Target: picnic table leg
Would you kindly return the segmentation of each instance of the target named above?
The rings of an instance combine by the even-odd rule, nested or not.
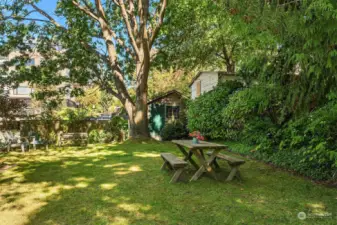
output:
[[[179,145],[176,146],[179,148],[179,149],[184,155],[185,156],[184,161],[188,161],[197,169],[199,169],[199,167],[197,163],[192,159],[193,152],[191,151],[188,152],[184,149],[185,148]]]
[[[233,179],[236,174],[238,170],[237,167],[232,167],[231,165],[231,169],[230,173],[227,178],[226,181],[230,181],[233,180]]]
[[[211,163],[214,159],[220,150],[214,150],[211,156],[208,160],[205,160],[203,156],[201,151],[196,150],[194,153],[197,157],[199,161],[202,166],[200,168],[194,175],[191,179],[190,181],[192,181],[196,180],[205,172],[207,172],[212,175],[212,177],[216,180],[218,180],[217,176],[215,172],[211,166],[210,165]]]
[[[230,181],[234,179],[235,177],[239,180],[242,181],[241,175],[239,170],[239,166],[235,165],[233,165],[229,164],[229,165],[231,169],[230,173],[227,178],[226,181]]]
[[[177,170],[176,171],[173,176],[171,180],[170,179],[170,183],[174,183],[178,181],[179,179],[179,178],[184,170],[184,168],[181,168]]]
[[[215,158],[213,162],[213,166],[214,165],[216,169],[219,169],[220,167],[218,163],[217,164],[217,159]]]
[[[213,156],[211,154],[210,158],[209,162],[210,160],[210,164],[212,167],[213,165],[215,169],[219,169],[220,167],[217,161],[216,155],[218,154],[218,151],[214,153],[216,154]]]
[[[165,161],[162,166],[161,169],[161,170],[165,170],[167,168],[171,170],[173,170],[173,169],[170,164],[166,161]]]
[[[198,170],[192,177],[190,180],[191,181],[195,181],[199,179],[201,175],[205,172],[205,170],[204,166],[201,166]]]

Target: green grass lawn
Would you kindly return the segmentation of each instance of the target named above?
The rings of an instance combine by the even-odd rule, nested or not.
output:
[[[128,142],[118,145],[90,145],[86,148],[72,147],[61,149],[39,150],[26,153],[12,152],[8,154],[0,154],[0,160],[17,166],[0,172],[0,225],[31,224],[61,224],[68,225],[81,224],[191,224],[195,225],[218,224],[336,224],[337,216],[337,190],[318,185],[304,179],[270,167],[262,163],[248,160],[241,170],[244,181],[218,182],[206,177],[192,183],[168,184],[172,175],[167,172],[159,170],[163,160],[159,157],[159,152],[171,152],[181,155],[177,148],[169,143],[136,143]],[[297,214],[302,211],[315,218],[308,218],[302,221],[297,218]],[[225,174],[229,172],[226,162],[220,162]],[[327,217],[319,217],[325,213],[332,213]]]

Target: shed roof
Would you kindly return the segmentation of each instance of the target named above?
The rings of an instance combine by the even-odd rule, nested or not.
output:
[[[176,95],[182,96],[182,94],[178,91],[176,90],[172,90],[167,92],[166,93],[159,96],[149,101],[147,104],[151,104],[162,99],[167,97],[173,94],[178,94]]]

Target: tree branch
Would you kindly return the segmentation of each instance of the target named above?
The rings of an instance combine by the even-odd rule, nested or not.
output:
[[[122,15],[123,18],[127,29],[127,31],[129,38],[137,57],[139,58],[140,56],[140,54],[137,43],[134,36],[132,28],[130,23],[128,14],[127,14],[124,2],[124,0],[119,0],[119,5],[121,9]]]
[[[30,3],[31,6],[37,11],[44,16],[53,24],[57,27],[63,30],[67,30],[67,29],[58,23],[47,13],[43,10],[38,7],[33,3]]]
[[[12,16],[8,16],[8,17],[3,18],[3,20],[11,19],[20,21],[21,20],[31,21],[42,22],[51,23],[51,21],[42,19],[30,18],[21,17],[17,16],[17,17]]]
[[[89,44],[85,41],[80,41],[83,47],[95,54],[99,57],[106,63],[110,66],[113,71],[113,79],[118,93],[112,90],[114,89],[108,90],[111,94],[115,95],[117,94],[120,100],[123,102],[127,101],[133,104],[133,102],[128,92],[125,84],[123,75],[117,61],[117,56],[115,48],[111,40],[111,37],[115,38],[118,42],[120,44],[126,47],[123,41],[117,38],[117,36],[108,26],[100,0],[95,0],[97,4],[96,5],[100,15],[97,15],[89,9],[81,5],[76,1],[72,0],[72,4],[77,8],[101,24],[101,28],[103,33],[103,37],[107,44],[108,53],[110,54],[108,58],[102,54]],[[32,7],[49,20],[52,24],[61,29],[68,32],[67,28],[64,27],[58,23],[47,13],[43,10],[38,7],[33,3],[29,3]]]
[[[128,11],[127,11],[130,16],[131,20],[131,25],[133,29],[133,34],[136,35],[137,35],[138,31],[138,25],[137,20],[135,14],[135,9],[133,0],[128,0]]]
[[[98,17],[93,11],[88,8],[83,6],[78,2],[74,0],[72,0],[72,4],[86,14],[95,20],[98,21]]]
[[[156,16],[158,19],[158,21],[151,35],[150,43],[149,47],[152,48],[153,42],[154,44],[155,39],[158,34],[163,22],[165,12],[167,5],[167,1],[169,0],[161,0],[161,6],[160,10],[156,15]]]

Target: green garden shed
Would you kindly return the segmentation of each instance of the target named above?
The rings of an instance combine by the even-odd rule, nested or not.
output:
[[[175,90],[173,90],[166,93],[155,98],[148,102],[149,120],[149,127],[150,133],[152,138],[159,140],[161,140],[160,134],[162,130],[166,123],[169,123],[180,119],[182,115],[184,106],[183,97],[181,93]]]

